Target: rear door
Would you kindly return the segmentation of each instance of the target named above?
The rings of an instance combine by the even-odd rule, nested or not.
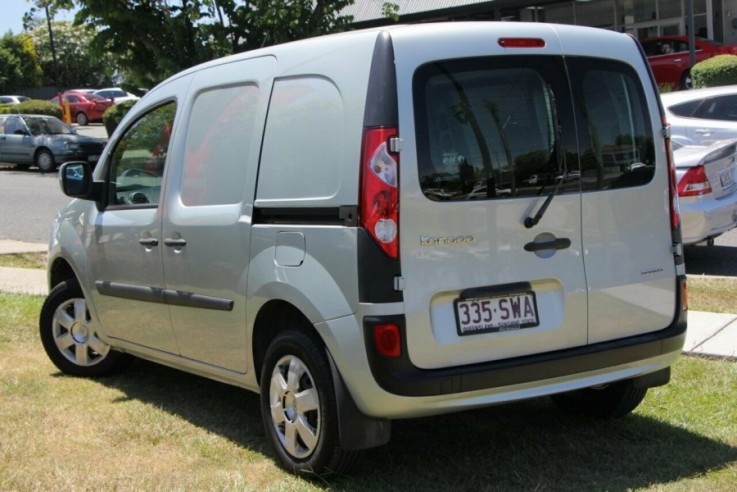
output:
[[[614,60],[583,58],[570,58],[568,62],[573,92],[576,96],[582,175],[583,247],[589,295],[589,344],[663,329],[672,322],[675,312],[675,271],[668,201],[668,169],[662,132],[657,132],[662,126],[657,108],[656,95],[644,92],[641,77],[648,77],[642,65],[638,72],[631,64]]]
[[[413,119],[400,110],[400,137],[406,142],[400,157],[400,246],[409,353],[413,363],[426,369],[515,357],[583,345],[587,343],[587,297],[582,245],[580,175],[572,104],[563,57],[543,55],[556,52],[557,38],[539,29],[534,37],[546,36],[546,49],[527,48],[525,56],[472,56],[422,64],[413,74],[401,73],[411,62],[402,59],[404,50],[396,44],[398,80],[412,79]],[[557,192],[537,224],[532,225],[550,193]],[[497,35],[465,44],[495,46]]]

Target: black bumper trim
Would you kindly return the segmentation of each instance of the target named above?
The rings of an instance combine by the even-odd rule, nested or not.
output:
[[[406,338],[402,337],[402,355],[397,358],[387,358],[378,354],[374,348],[372,329],[376,323],[397,323],[401,332],[406,333],[404,316],[368,317],[363,319],[365,343],[372,375],[381,388],[395,395],[415,397],[443,395],[502,387],[584,373],[644,360],[682,350],[686,335],[686,311],[680,309],[681,303],[678,299],[679,314],[670,326],[660,331],[584,346],[527,356],[464,366],[431,370],[419,368],[413,365],[407,353]]]

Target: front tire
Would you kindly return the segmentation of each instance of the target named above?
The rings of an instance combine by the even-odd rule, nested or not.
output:
[[[37,152],[35,158],[35,164],[39,169],[42,173],[54,171],[56,164],[55,159],[53,155],[48,149],[42,149]]]
[[[631,380],[625,380],[598,387],[585,389],[567,393],[552,395],[551,399],[560,409],[569,413],[587,416],[600,419],[620,418],[630,413],[642,402],[646,395],[648,388],[636,388]]]
[[[681,89],[685,90],[689,90],[693,87],[693,83],[692,79],[691,72],[690,70],[686,70],[682,75],[681,80]]]
[[[119,371],[130,361],[131,356],[113,350],[99,338],[91,319],[83,293],[76,279],[70,279],[59,284],[53,289],[46,299],[41,310],[39,324],[41,341],[48,356],[57,368],[67,374],[78,376],[92,377],[109,375]]]
[[[304,473],[321,474],[331,472],[346,472],[355,462],[356,452],[348,452],[342,449],[339,443],[338,419],[335,394],[328,360],[323,346],[301,331],[291,330],[278,336],[270,345],[265,356],[261,374],[261,406],[262,418],[267,437],[275,452],[279,465],[291,473]]]

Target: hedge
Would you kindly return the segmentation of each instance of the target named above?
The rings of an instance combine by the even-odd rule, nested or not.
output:
[[[723,86],[737,84],[737,55],[719,55],[695,64],[691,71],[692,80],[694,88]]]
[[[30,100],[17,104],[9,104],[0,106],[0,114],[36,114],[52,116],[62,119],[62,110],[58,105],[48,101],[38,100]]]
[[[109,107],[103,114],[103,123],[110,138],[120,122],[130,109],[137,101],[133,100],[127,100]]]

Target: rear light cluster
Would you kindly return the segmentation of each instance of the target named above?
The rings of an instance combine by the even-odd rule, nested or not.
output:
[[[698,165],[688,170],[678,184],[678,193],[679,197],[684,197],[699,196],[712,193],[712,189],[704,168],[703,165]]]
[[[669,175],[669,193],[670,205],[671,227],[673,229],[677,229],[680,225],[680,216],[678,200],[677,184],[676,173],[670,138],[669,126],[663,114],[662,119],[663,127],[667,129],[667,135],[664,139],[665,143],[665,148],[667,159]]]
[[[389,257],[396,259],[399,254],[398,241],[399,219],[399,206],[398,183],[399,162],[398,155],[390,150],[390,139],[397,137],[397,128],[373,128],[365,130],[362,151],[361,188],[360,209],[359,213],[361,226],[365,229]]]
[[[401,357],[401,338],[400,329],[398,325],[391,323],[374,325],[373,330],[374,342],[377,353],[384,357],[393,358]]]

